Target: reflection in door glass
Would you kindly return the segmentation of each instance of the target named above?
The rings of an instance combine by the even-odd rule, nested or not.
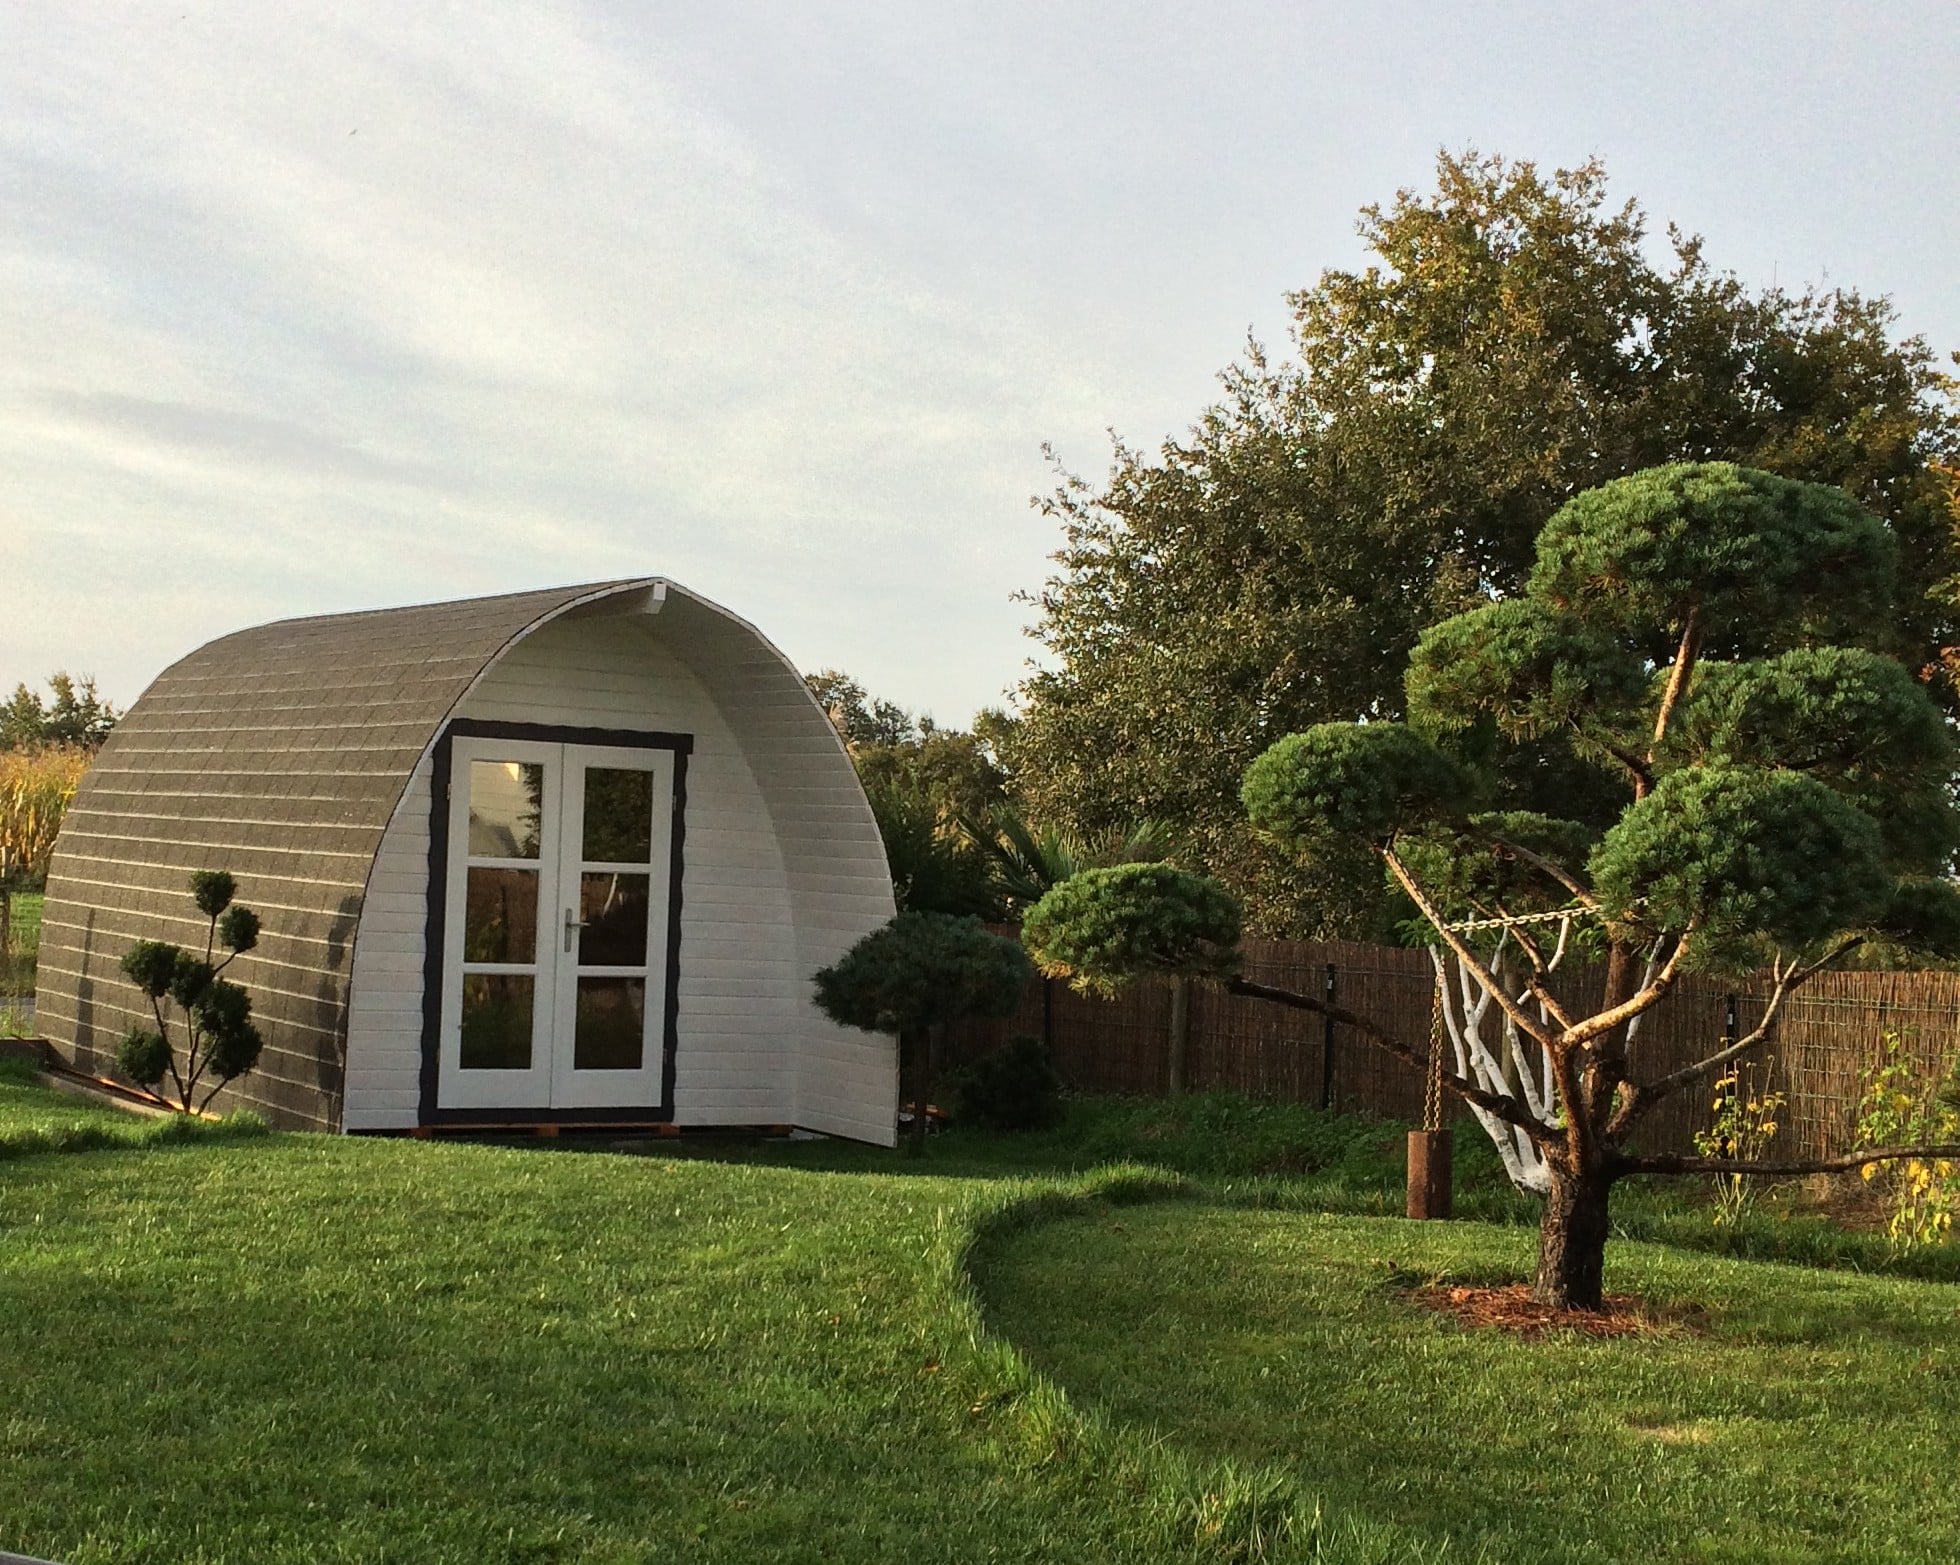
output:
[[[582,856],[588,862],[623,863],[648,863],[651,857],[652,773],[644,770],[590,767],[585,772],[585,804]]]
[[[533,859],[539,857],[539,823],[541,818],[543,766],[537,763],[473,761],[469,771],[469,854],[478,857]]]
[[[531,1065],[534,996],[534,979],[531,975],[467,974],[463,977],[460,1066],[466,1070],[525,1070]]]
[[[645,996],[645,980],[636,978],[578,978],[573,1069],[577,1070],[635,1070],[641,1066],[643,1053]]]
[[[464,960],[474,963],[532,963],[537,956],[538,871],[532,870],[472,866],[468,867],[464,931]]]
[[[579,941],[578,961],[584,966],[643,966],[647,963],[649,875],[588,871],[581,876],[581,918],[584,922]]]

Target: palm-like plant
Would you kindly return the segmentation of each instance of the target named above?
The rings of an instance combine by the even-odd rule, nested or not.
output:
[[[984,820],[962,815],[957,823],[964,836],[989,859],[1002,897],[1012,911],[1024,910],[1040,900],[1053,887],[1087,869],[1166,859],[1174,845],[1174,833],[1161,822],[1147,820],[1124,829],[1114,828],[1084,838],[1051,826],[1037,830],[1013,807],[1000,804]]]

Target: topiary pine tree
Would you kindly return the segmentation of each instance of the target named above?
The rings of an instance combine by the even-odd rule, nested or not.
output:
[[[1022,942],[1044,976],[1066,979],[1080,991],[1109,997],[1137,978],[1224,980],[1237,971],[1241,916],[1239,904],[1216,881],[1161,863],[1140,863],[1085,870],[1062,881],[1040,898],[1023,919]]]
[[[1025,914],[1021,940],[1045,977],[1066,979],[1077,991],[1110,997],[1135,980],[1157,980],[1169,984],[1168,1088],[1173,1097],[1184,1092],[1192,981],[1216,982],[1228,979],[1238,970],[1241,904],[1213,879],[1151,861],[1084,870],[1056,884]]]
[[[815,1001],[824,1014],[842,1025],[899,1036],[902,1062],[912,1065],[914,1110],[910,1151],[923,1156],[933,1057],[947,1024],[969,1018],[1012,1014],[1033,971],[1027,957],[1016,941],[992,933],[976,918],[907,910],[858,941],[839,961],[815,974]]]
[[[236,881],[228,871],[202,870],[189,877],[193,902],[209,921],[203,957],[164,941],[140,941],[122,958],[121,969],[150,998],[155,1028],[132,1027],[118,1046],[118,1064],[124,1075],[162,1102],[184,1114],[202,1111],[226,1084],[255,1067],[264,1043],[251,1017],[251,1000],[245,988],[220,976],[236,957],[256,947],[261,928],[259,916],[250,908],[235,904]],[[170,1037],[171,1028],[163,1007],[168,999],[181,1013],[183,1037],[181,1058]],[[195,1095],[207,1077],[212,1083],[200,1102]],[[167,1077],[175,1100],[160,1091]],[[213,963],[221,946],[226,955]]]
[[[1444,621],[1423,635],[1407,669],[1409,723],[1323,724],[1279,741],[1247,770],[1242,798],[1255,823],[1298,853],[1359,841],[1379,855],[1434,942],[1455,1064],[1442,1077],[1493,1132],[1519,1180],[1545,1194],[1535,1294],[1553,1306],[1599,1307],[1611,1187],[1631,1174],[1827,1171],[1942,1149],[1876,1148],[1845,1158],[1766,1164],[1632,1151],[1628,1142],[1657,1104],[1765,1044],[1790,993],[1873,938],[1936,954],[1960,952],[1960,897],[1945,878],[1960,832],[1949,790],[1955,747],[1926,692],[1874,637],[1890,625],[1894,546],[1886,527],[1838,491],[1723,463],[1654,468],[1577,495],[1545,525],[1524,593]],[[1756,1028],[1665,1074],[1642,1069],[1638,1024],[1689,969],[1768,970],[1772,990]],[[1548,981],[1576,919],[1605,945],[1605,989],[1595,1009],[1569,1009]],[[1572,818],[1502,808],[1520,754],[1595,781],[1571,788]],[[1339,1019],[1415,1064],[1427,1054],[1369,1018],[1341,1008]],[[1509,1054],[1484,1038],[1494,1017],[1514,1046]],[[1334,1011],[1309,997],[1271,995],[1311,1009]]]

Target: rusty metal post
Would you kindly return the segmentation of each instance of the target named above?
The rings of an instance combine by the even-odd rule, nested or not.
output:
[[[1407,1193],[1406,1216],[1418,1220],[1435,1220],[1451,1218],[1453,1197],[1452,1134],[1448,1129],[1410,1130],[1407,1140]]]

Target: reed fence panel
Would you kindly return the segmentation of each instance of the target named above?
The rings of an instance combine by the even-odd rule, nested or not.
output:
[[[1937,972],[1847,972],[1822,974],[1787,1001],[1776,1037],[1744,1080],[1787,1097],[1774,1150],[1780,1156],[1832,1156],[1851,1150],[1863,1077],[1881,1058],[1888,1035],[1898,1038],[1903,1055],[1928,1074],[1946,1070],[1960,1045],[1960,974]],[[1334,1026],[1330,1073],[1323,1018],[1307,1012],[1198,985],[1192,995],[1185,1048],[1185,1081],[1191,1091],[1221,1090],[1314,1104],[1329,1081],[1331,1107],[1416,1124],[1423,1113],[1424,1085],[1419,1072],[1346,1027]],[[950,1065],[958,1067],[1019,1033],[1045,1038],[1064,1081],[1080,1091],[1161,1096],[1171,1088],[1170,990],[1165,983],[1141,983],[1109,1002],[1081,996],[1057,981],[1031,982],[1015,1015],[1003,1021],[969,1024],[949,1031]],[[1246,977],[1321,998],[1330,978],[1338,1003],[1380,1024],[1420,1053],[1427,1048],[1433,1005],[1433,967],[1426,951],[1342,942],[1248,940],[1244,948]],[[1766,977],[1726,981],[1689,975],[1642,1022],[1634,1044],[1635,1078],[1648,1080],[1699,1059],[1759,1021],[1771,987]],[[1688,1088],[1660,1104],[1640,1131],[1640,1144],[1652,1150],[1693,1151],[1693,1136],[1710,1123],[1713,1083]],[[1560,976],[1560,999],[1573,1006],[1597,1003],[1604,972],[1582,966]]]

